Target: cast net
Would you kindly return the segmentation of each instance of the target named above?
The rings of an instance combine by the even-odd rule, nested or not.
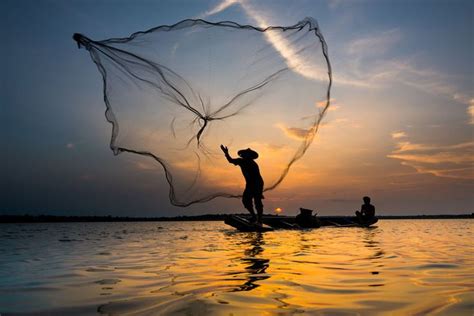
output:
[[[302,157],[314,139],[321,121],[330,106],[331,71],[326,44],[317,24],[313,19],[307,18],[292,26],[286,27],[275,26],[262,28],[226,21],[217,23],[200,20],[185,20],[170,26],[161,26],[123,38],[115,38],[99,41],[92,40],[80,34],[73,34],[77,43],[89,51],[103,78],[103,89],[107,120],[113,125],[110,146],[115,155],[125,152],[148,157],[161,165],[168,183],[170,203],[177,206],[186,206],[220,197],[239,197],[245,183],[239,170],[228,163],[220,149],[220,143],[228,146],[233,157],[239,149],[251,148],[259,153],[258,163],[265,182],[265,191],[274,189],[284,180],[293,164]]]

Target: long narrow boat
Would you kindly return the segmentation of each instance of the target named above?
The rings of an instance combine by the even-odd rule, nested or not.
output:
[[[378,218],[373,218],[371,221],[359,222],[358,218],[354,216],[325,216],[311,217],[311,220],[302,222],[297,216],[263,216],[262,220],[263,224],[262,226],[251,223],[248,217],[240,215],[230,215],[225,218],[224,222],[240,231],[248,232],[255,231],[263,232],[278,229],[307,229],[323,227],[369,227],[378,222]]]
[[[235,215],[230,215],[225,218],[224,222],[240,231],[245,232],[261,232],[272,231],[274,228],[270,226],[265,224],[261,225],[256,225],[255,223],[251,223],[247,217]]]

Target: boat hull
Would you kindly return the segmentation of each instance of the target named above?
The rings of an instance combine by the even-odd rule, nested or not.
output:
[[[313,220],[303,223],[298,223],[297,217],[287,216],[263,216],[262,220],[264,224],[261,226],[250,223],[246,216],[236,215],[230,215],[225,218],[224,222],[240,231],[244,231],[249,232],[254,231],[258,231],[262,232],[269,231],[276,229],[303,229],[325,227],[370,227],[379,221],[376,217],[369,221],[359,222],[358,218],[354,216],[335,216],[313,217]]]
[[[224,221],[226,224],[231,226],[242,232],[262,232],[271,231],[274,229],[273,228],[267,225],[258,225],[254,223],[252,223],[246,218],[242,216],[233,215],[229,215],[231,216],[226,217]]]

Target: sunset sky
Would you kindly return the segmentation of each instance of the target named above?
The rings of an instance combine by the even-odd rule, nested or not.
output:
[[[187,18],[202,18],[215,22],[226,20],[259,26],[292,25],[308,16],[316,19],[326,40],[333,69],[332,105],[315,140],[303,158],[296,163],[280,187],[264,195],[265,212],[281,208],[281,214],[295,214],[299,206],[314,209],[321,215],[350,214],[360,206],[363,195],[371,196],[379,214],[453,214],[473,212],[474,172],[474,61],[474,4],[470,1],[133,1],[8,1],[0,3],[2,30],[1,142],[2,148],[0,214],[106,215],[129,216],[165,216],[244,211],[239,200],[222,198],[185,208],[172,207],[168,199],[168,187],[160,166],[149,159],[126,154],[114,156],[109,147],[111,125],[105,121],[101,77],[86,51],[78,50],[71,34],[78,32],[96,40],[128,36],[132,33],[165,24],[172,24]],[[240,169],[229,165],[223,174],[240,182]],[[271,158],[260,162],[264,174],[272,169]],[[268,153],[265,148],[255,148],[262,153]],[[234,156],[239,148],[231,148]]]

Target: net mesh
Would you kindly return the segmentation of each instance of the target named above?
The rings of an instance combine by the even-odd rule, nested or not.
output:
[[[282,182],[295,162],[303,156],[315,137],[321,121],[330,106],[331,71],[326,44],[317,24],[313,19],[307,18],[292,26],[260,28],[227,21],[216,23],[200,20],[185,20],[170,26],[161,26],[123,38],[115,38],[99,41],[92,40],[81,34],[73,34],[78,45],[87,49],[103,78],[103,90],[107,120],[113,125],[110,146],[115,155],[126,152],[151,158],[162,166],[169,188],[169,196],[171,204],[183,207],[221,197],[240,197],[244,181],[239,171],[228,164],[219,148],[220,144],[228,146],[233,154],[239,149],[251,148],[259,153],[258,163],[265,181],[265,191],[272,190]]]

